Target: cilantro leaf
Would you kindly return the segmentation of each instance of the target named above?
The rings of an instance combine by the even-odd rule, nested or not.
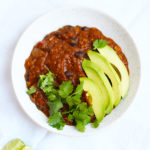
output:
[[[72,121],[73,120],[73,116],[74,115],[70,114],[68,116],[68,121]]]
[[[77,107],[80,111],[84,111],[84,113],[85,113],[90,116],[91,116],[95,113],[93,113],[92,105],[88,106],[86,102],[82,102],[82,103],[77,106]]]
[[[80,111],[79,116],[78,114],[78,119],[81,120],[84,125],[86,125],[90,122],[91,118],[91,117],[87,115],[84,111]]]
[[[73,86],[71,82],[72,81],[63,81],[61,85],[59,87],[59,91],[58,91],[60,96],[63,98],[67,98],[69,95],[70,94],[71,94],[73,90]]]
[[[83,82],[81,82],[77,87],[74,93],[66,98],[66,102],[69,106],[70,109],[71,107],[79,104],[81,103],[80,97],[81,98],[83,90]]]
[[[93,44],[94,49],[102,48],[106,46],[108,44],[106,40],[100,39],[101,40],[98,39],[94,41]]]
[[[74,93],[74,95],[78,94],[81,95],[83,91],[83,82],[80,82],[80,83],[77,87]]]
[[[66,102],[69,106],[70,109],[74,104],[74,103],[71,96],[69,96],[66,98]]]
[[[53,93],[49,93],[49,95],[47,95],[48,100],[51,101],[57,100],[57,98],[56,94]]]
[[[54,101],[48,101],[47,103],[50,108],[50,115],[52,115],[58,112],[58,110],[62,108],[63,106],[62,101],[61,103],[61,99],[58,99]]]
[[[43,88],[41,88],[46,95],[48,96],[50,92],[51,93],[52,92],[54,87],[52,86],[46,86]]]
[[[80,95],[77,95],[73,96],[69,96],[66,98],[66,102],[69,106],[69,108],[73,108],[72,107],[81,103],[80,97],[82,97]]]
[[[73,112],[73,117],[75,118],[76,126],[76,127],[79,131],[84,132],[85,128],[85,124],[86,125],[90,122],[91,118],[92,117],[88,116],[89,115],[85,113],[87,112],[77,110]]]
[[[76,127],[80,132],[84,132],[85,131],[85,127],[82,122],[83,121],[76,120]]]
[[[74,105],[77,105],[81,103],[81,99],[80,101],[81,95],[74,95],[76,96],[72,96],[72,100]]]
[[[97,128],[99,126],[99,122],[96,118],[94,122],[92,125],[93,128]]]
[[[45,93],[49,101],[53,101],[59,99],[60,99],[60,97],[57,90],[53,88],[52,90],[51,88],[51,91],[47,93]]]
[[[48,120],[48,124],[53,127],[59,129],[57,130],[62,130],[65,124],[62,116],[60,112],[55,113],[54,115],[50,116]]]
[[[37,84],[37,86],[41,88],[46,95],[54,89],[54,77],[52,73],[50,72],[49,72],[45,75],[40,75],[40,78]]]
[[[93,109],[91,104],[89,107],[88,105],[88,114],[89,116],[93,116],[94,114]]]
[[[26,93],[29,95],[30,95],[36,92],[36,88],[33,86],[32,85]]]
[[[76,127],[79,131],[84,132],[85,128],[86,125],[91,121],[91,117],[93,114],[92,105],[88,106],[86,102],[83,102],[77,105],[75,110],[73,112],[73,116],[75,120],[76,124]]]
[[[82,103],[77,106],[77,107],[79,110],[84,111],[87,109],[87,103],[86,102],[82,102]]]
[[[62,114],[69,114],[74,113],[72,112],[76,109],[73,108],[67,111],[63,111]]]

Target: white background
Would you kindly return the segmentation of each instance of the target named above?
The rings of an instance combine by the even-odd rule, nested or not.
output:
[[[77,150],[84,150],[82,149],[90,150],[150,150],[150,78],[150,28],[150,0],[0,0],[0,150],[4,144],[10,140],[16,138],[20,138],[27,144],[31,146],[36,150]],[[140,87],[133,103],[126,113],[110,127],[102,131],[97,135],[85,137],[69,137],[57,135],[48,132],[34,123],[28,118],[22,110],[17,101],[12,88],[10,70],[11,72],[11,61],[15,45],[20,35],[29,24],[40,15],[48,11],[56,9],[68,5],[82,5],[94,7],[112,16],[117,20],[129,31],[136,43],[140,56],[142,68],[142,74]]]

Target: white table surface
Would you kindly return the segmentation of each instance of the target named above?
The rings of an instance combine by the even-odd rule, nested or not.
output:
[[[4,144],[13,138],[20,138],[27,144],[31,146],[36,150],[77,150],[75,149],[81,150],[85,149],[90,150],[150,150],[150,85],[150,49],[149,45],[150,41],[149,34],[150,36],[150,0],[0,0],[0,150]],[[112,16],[120,22],[131,34],[136,43],[140,54],[142,69],[142,75],[140,87],[133,103],[126,113],[110,127],[102,131],[97,135],[85,137],[71,137],[56,135],[48,132],[34,123],[30,118],[28,118],[19,105],[17,101],[12,88],[10,71],[11,69],[11,60],[15,45],[20,35],[29,24],[40,15],[48,11],[53,10],[68,5],[75,5],[73,4],[91,6],[103,11]]]

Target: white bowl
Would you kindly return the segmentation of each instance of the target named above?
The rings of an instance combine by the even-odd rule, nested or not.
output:
[[[78,136],[83,135],[87,135],[95,133],[108,126],[121,116],[127,109],[133,100],[138,88],[140,77],[140,62],[137,50],[135,45],[132,39],[127,31],[117,22],[109,16],[99,11],[93,9],[81,7],[69,7],[67,8],[61,9],[51,12],[44,15],[32,23],[26,30],[22,35],[19,40],[15,49],[12,64],[12,81],[13,85],[17,98],[23,109],[30,118],[39,125],[43,127],[49,131],[64,135]],[[26,58],[28,58],[33,47],[37,42],[43,39],[45,35],[51,32],[56,30],[65,25],[76,25],[92,27],[96,27],[101,30],[104,35],[111,38],[120,45],[127,58],[129,63],[130,75],[130,86],[128,94],[126,98],[120,102],[117,108],[114,109],[111,114],[105,117],[98,128],[92,128],[88,124],[84,133],[82,133],[76,130],[75,127],[69,126],[65,126],[63,130],[60,131],[54,128],[50,127],[47,123],[47,119],[43,113],[37,109],[34,103],[30,99],[26,92],[27,91],[26,84],[24,76],[25,72],[24,64]]]

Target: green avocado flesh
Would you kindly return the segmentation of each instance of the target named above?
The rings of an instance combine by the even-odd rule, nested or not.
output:
[[[91,51],[90,52],[89,50],[88,55],[91,61],[98,65],[101,69],[109,78],[111,80],[113,93],[114,94],[113,105],[116,106],[118,105],[121,99],[121,84],[120,79],[117,73],[106,58],[97,52]]]
[[[129,87],[129,75],[127,69],[124,64],[114,50],[109,46],[104,46],[106,47],[100,48],[98,50],[101,54],[102,55],[112,64],[119,70],[121,77],[121,96],[124,98],[126,95],[128,91]]]
[[[92,62],[88,60],[84,59],[82,63],[82,66],[88,78],[89,78],[96,82],[98,85],[104,98],[106,108],[105,113],[108,114],[112,111],[113,107],[114,96],[113,91],[111,85],[108,80],[104,73],[99,66]]]
[[[91,102],[93,110],[95,114],[96,118],[99,121],[97,122],[101,122],[103,120],[105,113],[105,103],[102,93],[97,84],[97,83],[90,79],[86,77],[81,77],[80,80],[80,82],[83,82],[83,87],[84,91],[85,91],[89,94],[91,98]]]

